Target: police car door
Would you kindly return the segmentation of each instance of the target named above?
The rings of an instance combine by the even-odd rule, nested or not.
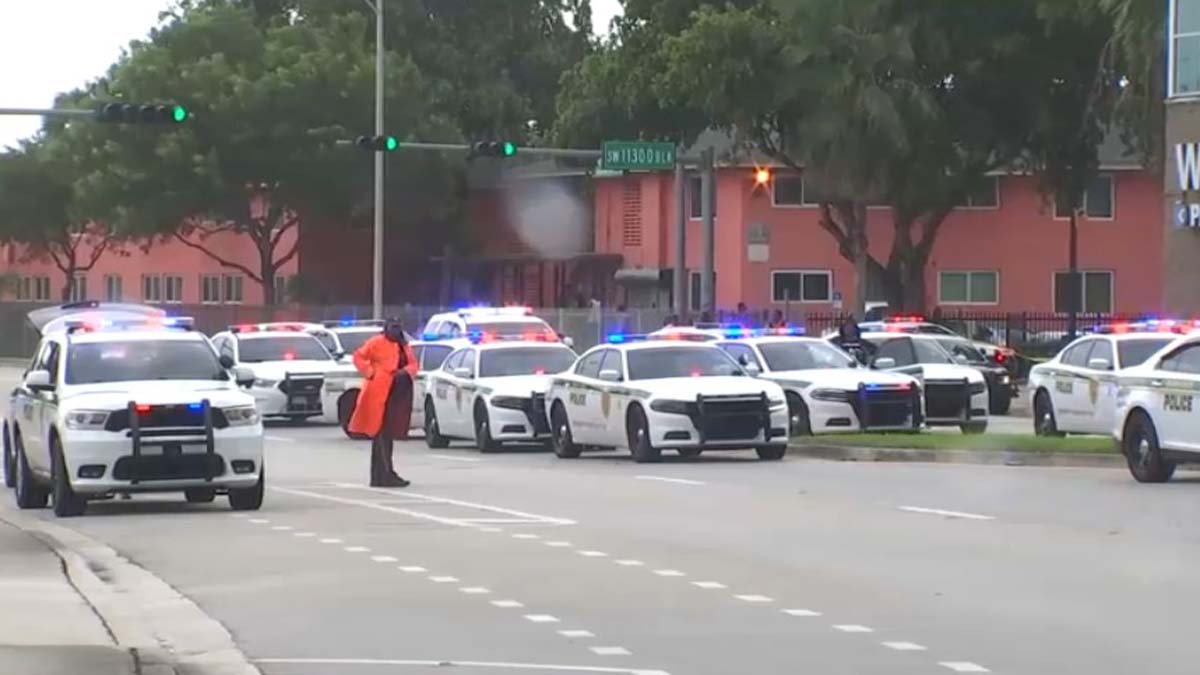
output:
[[[1080,393],[1085,399],[1085,404],[1081,411],[1081,423],[1086,431],[1098,434],[1110,434],[1114,423],[1116,397],[1115,356],[1112,341],[1101,338],[1094,341],[1094,345],[1088,356],[1088,361],[1083,372],[1085,380],[1081,384],[1084,391]],[[1099,367],[1105,365],[1099,362],[1104,361],[1108,367]]]
[[[574,377],[567,379],[566,408],[574,440],[585,443],[600,443],[602,435],[599,429],[599,416],[600,383],[599,376],[600,366],[607,350],[597,349],[580,358],[574,369]]]
[[[1200,451],[1199,417],[1200,403],[1197,398],[1200,393],[1200,343],[1188,343],[1164,357],[1152,377],[1150,384],[1156,394],[1151,403],[1159,408],[1154,413],[1154,421],[1161,446],[1173,449],[1192,451]]]
[[[424,403],[428,391],[431,372],[440,368],[451,351],[450,347],[443,345],[426,344],[413,347],[414,353],[419,365],[418,373],[414,381],[414,392],[413,419],[420,421],[423,425]]]
[[[600,382],[600,390],[593,411],[597,416],[597,423],[603,436],[609,440],[624,438],[625,430],[625,410],[629,402],[627,378],[621,351],[614,349],[605,349],[600,365],[600,372],[613,371],[619,374],[619,381],[614,382],[605,380]]]
[[[58,410],[59,375],[62,359],[62,347],[56,340],[49,340],[37,369],[49,371],[52,388],[44,391],[34,392],[34,416],[37,427],[37,434],[26,433],[22,438],[26,445],[26,455],[32,469],[42,473],[49,473],[51,469],[48,442],[49,434]],[[31,436],[35,436],[33,449],[29,447]]]
[[[27,370],[23,376],[21,384],[16,390],[10,415],[16,426],[20,431],[27,456],[31,455],[40,454],[41,447],[39,438],[40,410],[39,392],[34,391],[25,384],[25,378],[31,372],[43,369],[43,361],[51,343],[49,340],[43,340],[39,346]]]
[[[1089,393],[1088,360],[1097,339],[1086,339],[1068,348],[1063,354],[1054,374],[1054,383],[1051,394],[1056,422],[1060,430],[1073,431],[1084,431],[1090,427],[1092,414]]]
[[[440,432],[444,435],[450,435],[453,422],[450,418],[454,415],[454,386],[452,380],[452,372],[462,361],[464,353],[461,349],[449,355],[438,371],[429,373],[428,378],[429,395],[433,402],[433,411],[437,418]]]
[[[473,437],[474,431],[472,416],[472,406],[475,392],[477,388],[475,381],[477,356],[475,348],[464,348],[460,359],[454,369],[447,374],[447,380],[451,386],[446,406],[449,410],[449,414],[440,414],[439,419],[450,435]]]

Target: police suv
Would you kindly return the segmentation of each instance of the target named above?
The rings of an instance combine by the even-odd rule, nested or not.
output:
[[[803,337],[803,329],[796,327],[754,330],[728,329],[725,338],[714,343],[736,360],[751,374],[778,383],[785,391],[789,415],[789,431],[792,436],[844,432],[918,430],[923,424],[921,390],[917,379],[907,375],[864,368],[845,352],[820,339]]]
[[[251,374],[229,370],[231,362],[220,360],[205,336],[192,330],[192,320],[183,318],[146,317],[118,319],[101,314],[70,316],[46,326],[35,357],[10,402],[8,428],[15,473],[16,502],[21,509],[43,508],[52,497],[56,516],[82,515],[89,499],[109,498],[115,493],[182,491],[190,502],[211,502],[217,494],[226,494],[235,510],[259,509],[264,491],[263,428],[252,398],[239,389],[236,379],[247,381]]]
[[[1111,434],[1116,418],[1117,374],[1124,369],[1139,365],[1179,336],[1186,324],[1172,322],[1147,321],[1098,327],[1094,332],[1070,343],[1049,361],[1033,366],[1029,376],[1030,401],[1035,432],[1040,435],[1055,436],[1067,433],[1090,434]]]
[[[551,377],[568,369],[575,363],[576,355],[571,349],[548,336],[538,339],[516,336],[476,336],[471,344],[451,353],[439,369],[428,372],[423,407],[426,444],[432,448],[445,448],[450,439],[473,439],[480,452],[495,452],[504,442],[545,443],[549,435],[545,404]]]
[[[421,340],[465,339],[472,335],[515,335],[519,334],[535,336],[548,335],[570,347],[573,343],[570,337],[559,337],[554,329],[542,319],[534,315],[530,307],[469,307],[451,312],[436,314],[428,320],[422,332]]]
[[[783,389],[775,383],[751,377],[724,351],[699,339],[682,335],[662,337],[611,335],[608,342],[584,353],[571,369],[553,378],[547,400],[554,451],[560,458],[575,458],[587,447],[613,448],[629,447],[636,462],[658,462],[663,449],[673,449],[690,458],[706,450],[754,448],[762,460],[778,460],[785,456],[788,438],[788,410]]]
[[[989,410],[989,394],[987,382],[979,370],[966,364],[965,359],[953,357],[940,343],[937,335],[917,333],[886,332],[882,333],[867,333],[861,336],[862,359],[873,369],[909,375],[917,379],[923,391],[924,419],[926,426],[957,426],[965,433],[982,433],[987,429]],[[846,348],[839,336],[833,336],[828,341]]]
[[[1200,436],[1197,432],[1197,415],[1200,410],[1200,335],[1194,332],[1177,339],[1149,357],[1140,365],[1124,369],[1117,373],[1116,411],[1112,434],[1127,459],[1131,473],[1137,481],[1155,483],[1168,481],[1179,463],[1200,463]]]
[[[337,362],[316,337],[306,333],[307,325],[302,323],[266,323],[234,326],[213,336],[212,342],[220,356],[252,372],[255,378],[249,388],[263,417],[299,421],[324,415],[323,394],[327,378],[348,380],[358,376],[351,369]]]

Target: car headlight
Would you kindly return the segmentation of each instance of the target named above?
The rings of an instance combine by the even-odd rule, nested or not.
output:
[[[810,393],[811,397],[816,400],[832,402],[849,402],[851,397],[851,392],[844,390],[823,388],[821,389],[816,389]]]
[[[662,413],[687,415],[690,411],[691,403],[687,401],[675,400],[664,400],[653,400],[650,405],[651,410]]]
[[[110,412],[105,411],[87,410],[74,410],[65,414],[65,424],[68,429],[83,430],[90,430],[101,429],[105,426]]]
[[[254,381],[252,386],[258,388],[273,388],[279,385],[279,380],[273,379],[256,378]]]
[[[1000,383],[1003,384],[1009,384],[1011,380],[1010,376],[1008,375],[1001,375],[999,379]]]
[[[986,382],[974,382],[969,384],[969,393],[972,395],[983,393],[987,391],[987,386]]]
[[[491,405],[500,408],[519,410],[523,410],[529,403],[529,399],[515,396],[495,396],[490,399]]]
[[[241,406],[222,409],[229,426],[247,426],[255,424],[259,421],[259,414],[257,410],[254,406]]]

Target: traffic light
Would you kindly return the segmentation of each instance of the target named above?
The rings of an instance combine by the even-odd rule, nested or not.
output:
[[[399,142],[395,137],[388,135],[383,135],[379,136],[360,136],[356,138],[355,145],[358,149],[377,152],[382,151],[396,151],[399,147]]]
[[[471,147],[468,158],[472,159],[476,157],[513,157],[517,152],[517,147],[514,143],[506,141],[483,141],[474,143]]]
[[[175,104],[149,104],[107,103],[95,109],[95,114],[97,121],[107,123],[130,124],[176,124],[185,122],[191,115],[184,106]]]

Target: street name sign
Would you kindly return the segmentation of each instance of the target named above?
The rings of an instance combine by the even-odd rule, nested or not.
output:
[[[613,171],[637,171],[670,170],[674,168],[676,161],[676,148],[674,144],[667,142],[613,141],[604,141],[602,146],[601,169]]]

